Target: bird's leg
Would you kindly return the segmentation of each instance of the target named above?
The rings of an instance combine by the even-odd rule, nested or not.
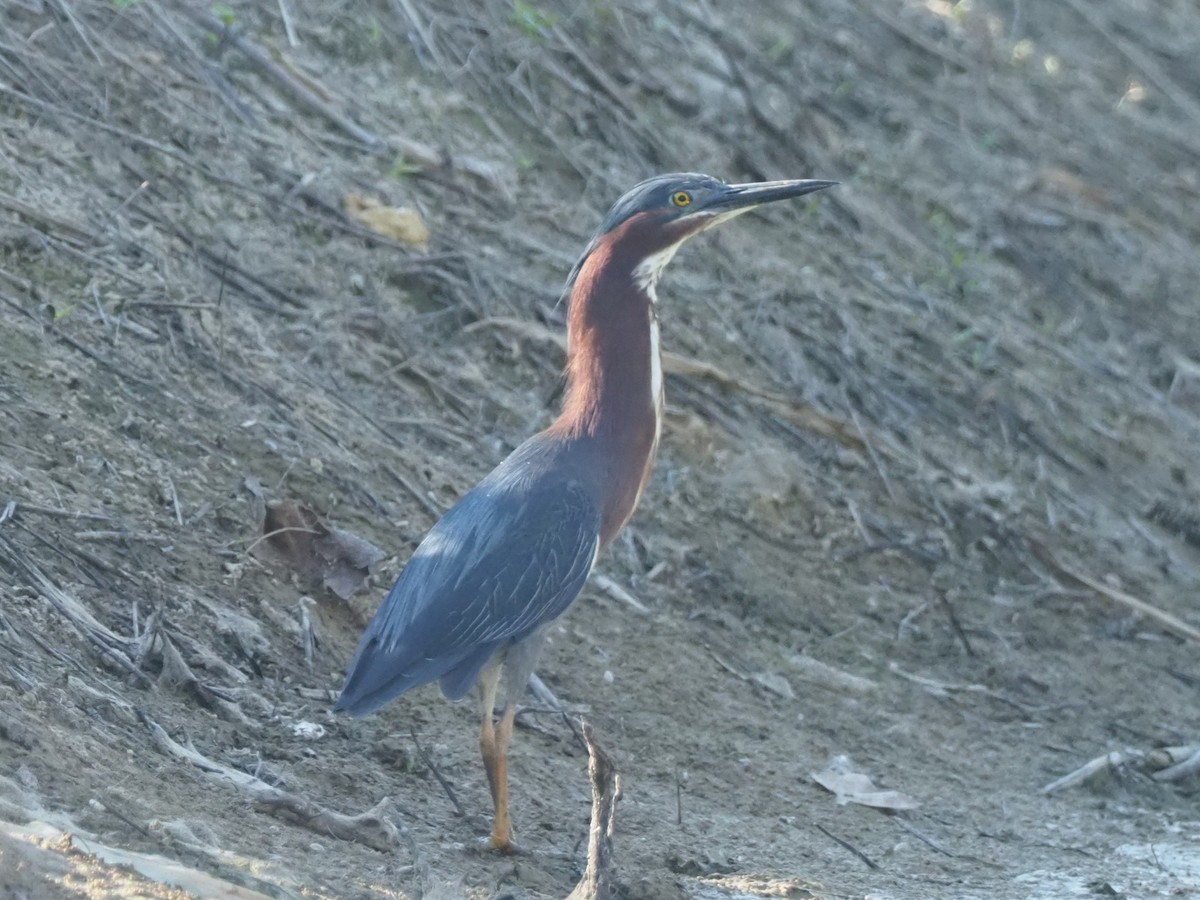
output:
[[[490,847],[506,852],[515,852],[509,808],[507,765],[507,753],[512,735],[515,716],[515,703],[508,702],[494,731],[494,768],[489,768],[489,778],[492,790],[495,814],[490,843]]]
[[[500,667],[484,671],[479,682],[481,708],[480,748],[494,805],[494,821],[488,847],[505,852],[515,852],[508,807],[507,763],[506,754],[511,737],[515,706],[511,703],[506,705],[498,727],[493,723],[495,701],[499,682]]]

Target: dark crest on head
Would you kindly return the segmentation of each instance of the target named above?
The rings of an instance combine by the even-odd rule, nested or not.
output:
[[[564,297],[570,289],[586,259],[604,237],[635,216],[644,213],[657,213],[663,222],[683,217],[722,189],[724,183],[708,175],[697,173],[674,173],[655,176],[638,184],[624,194],[612,207],[591,239],[570,273],[564,289]]]

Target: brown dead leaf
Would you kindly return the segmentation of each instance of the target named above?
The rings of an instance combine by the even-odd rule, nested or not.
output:
[[[887,810],[905,810],[918,808],[920,804],[914,799],[899,791],[881,789],[874,785],[869,776],[858,772],[851,771],[852,763],[846,756],[834,757],[823,772],[810,774],[814,781],[834,794],[840,806],[849,803]]]
[[[316,538],[313,543],[316,553],[324,562],[323,585],[345,600],[365,587],[367,576],[379,562],[385,558],[385,553],[366,540],[352,533],[338,529],[332,529],[327,536]]]
[[[377,199],[350,192],[343,199],[343,208],[348,217],[372,231],[398,242],[403,243],[423,251],[428,248],[430,232],[419,213],[412,207],[399,207],[387,206]]]
[[[251,547],[251,553],[259,558],[270,558],[272,551],[275,558],[290,563],[295,569],[309,575],[317,575],[313,559],[312,543],[315,538],[328,533],[316,513],[306,506],[291,500],[270,501],[265,505],[261,539]]]
[[[384,552],[359,536],[343,530],[329,528],[312,509],[292,499],[267,503],[262,530],[263,536],[250,550],[259,559],[272,559],[287,564],[297,572],[321,581],[323,585],[344,600],[363,589],[372,570],[385,556]]]

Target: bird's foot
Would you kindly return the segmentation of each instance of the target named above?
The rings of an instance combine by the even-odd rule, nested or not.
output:
[[[486,852],[494,852],[506,855],[526,855],[526,851],[520,846],[514,842],[511,831],[507,834],[498,834],[494,832],[487,838],[480,842],[480,849]]]

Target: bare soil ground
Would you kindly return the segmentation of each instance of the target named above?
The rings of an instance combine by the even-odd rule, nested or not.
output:
[[[0,816],[0,896],[565,897],[585,858],[590,792],[576,718],[587,717],[623,772],[615,845],[622,897],[1160,897],[1200,895],[1200,819],[1197,776],[1162,777],[1162,748],[1200,744],[1200,214],[1200,8],[1186,0],[1011,0],[718,4],[629,0],[601,3],[299,0],[226,6],[137,0],[15,0],[0,5]],[[473,712],[425,689],[362,721],[332,716],[331,703],[364,621],[433,519],[557,408],[563,278],[608,204],[645,175],[682,168],[731,178],[822,177],[842,187],[740,220],[687,246],[660,288],[664,343],[674,353],[661,461],[637,517],[599,571],[646,608],[640,612],[595,581],[555,631],[540,674],[571,715],[530,696],[513,749],[514,814],[527,855],[505,859],[476,850],[490,811]],[[313,578],[257,554],[263,502],[291,499],[387,552],[367,589],[344,602]],[[883,808],[838,801],[813,779],[836,757],[884,791]],[[391,208],[414,209],[430,229],[429,248],[346,211],[377,208],[386,226],[413,224]],[[1047,794],[1046,784],[1109,752],[1095,777]]]

